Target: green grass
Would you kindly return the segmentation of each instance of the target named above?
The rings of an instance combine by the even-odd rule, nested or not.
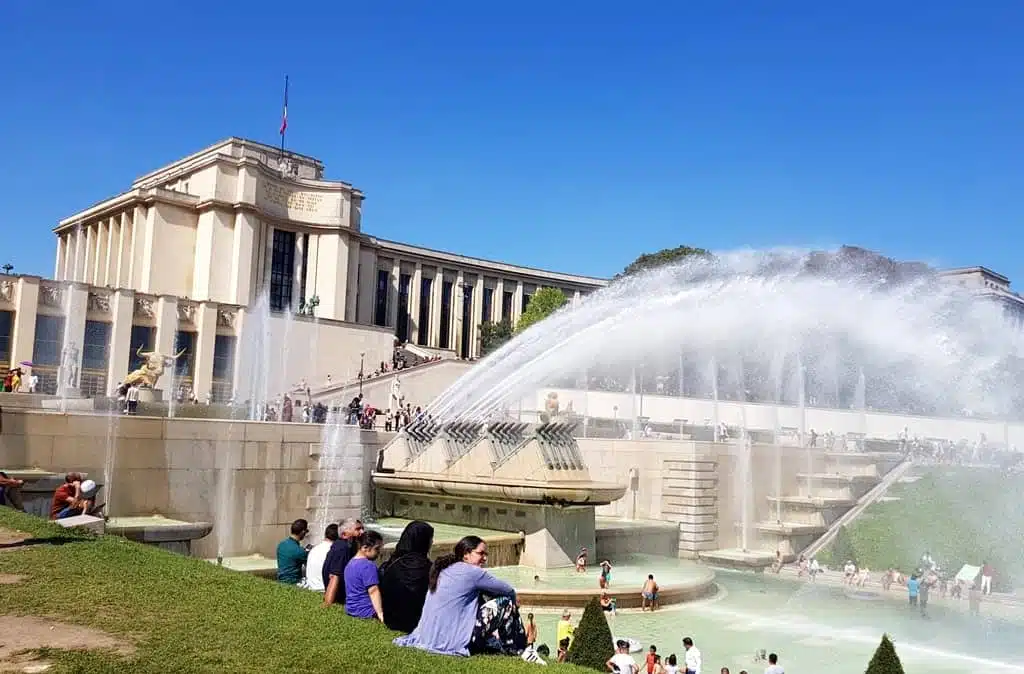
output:
[[[985,559],[995,567],[993,590],[1009,591],[1015,586],[1024,585],[1024,545],[1020,542],[1024,527],[1024,476],[1003,474],[992,470],[948,467],[922,468],[920,480],[894,486],[888,495],[900,497],[899,501],[883,502],[872,505],[846,529],[846,537],[858,564],[875,571],[894,566],[906,572],[916,568],[923,553],[928,550],[941,566],[955,574],[966,563],[978,565]],[[841,565],[845,559],[833,559],[832,548],[823,551],[818,560],[831,566]]]
[[[137,652],[128,659],[109,652],[46,651],[58,663],[58,671],[91,672],[355,672],[366,673],[421,672],[448,673],[536,672],[536,666],[508,657],[459,658],[436,656],[391,645],[394,633],[377,623],[348,618],[340,607],[322,608],[317,594],[215,567],[204,561],[183,557],[114,537],[96,537],[67,530],[7,508],[0,508],[0,527],[19,530],[41,538],[58,537],[65,545],[39,545],[0,552],[0,573],[27,575],[22,584],[0,585],[0,606],[5,614],[51,617],[100,629],[135,644]],[[569,673],[585,671],[565,664],[555,670]]]

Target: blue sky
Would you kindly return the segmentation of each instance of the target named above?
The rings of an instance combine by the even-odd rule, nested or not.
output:
[[[0,118],[6,155],[0,163],[0,219],[9,258],[18,271],[51,276],[55,245],[51,229],[60,218],[127,188],[134,177],[232,134],[276,144],[284,74],[291,76],[288,147],[323,159],[330,177],[348,180],[367,192],[363,230],[390,239],[523,264],[591,275],[613,275],[640,253],[682,244],[713,248],[858,244],[898,257],[953,266],[983,264],[1024,282],[1021,255],[1024,184],[1024,2],[880,2],[726,1],[587,3],[376,2],[364,3],[177,2],[157,10],[118,0],[88,3],[7,0],[0,23],[0,62],[6,64]]]

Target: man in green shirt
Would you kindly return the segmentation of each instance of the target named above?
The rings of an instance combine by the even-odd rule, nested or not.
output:
[[[298,584],[303,578],[303,567],[307,560],[308,552],[300,543],[308,533],[308,521],[300,518],[292,523],[289,537],[278,544],[276,552],[277,560],[277,578],[279,582],[290,584]]]

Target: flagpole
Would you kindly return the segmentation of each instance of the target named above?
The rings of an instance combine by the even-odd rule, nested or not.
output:
[[[288,99],[289,79],[287,74],[285,77],[284,94],[282,116],[280,131],[281,140],[280,143],[280,148],[282,157],[284,156],[285,150],[285,138],[288,122]]]

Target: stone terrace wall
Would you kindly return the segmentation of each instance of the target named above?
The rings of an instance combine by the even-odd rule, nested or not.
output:
[[[260,553],[270,557],[292,521],[301,517],[313,521],[323,497],[314,496],[315,483],[323,478],[317,471],[322,429],[321,425],[67,414],[21,409],[4,409],[0,418],[0,468],[35,468],[57,472],[83,470],[102,483],[109,447],[115,452],[111,484],[104,485],[110,516],[158,514],[189,521],[214,522],[214,532],[192,545],[194,555],[213,558],[223,536],[225,555]],[[357,516],[372,503],[369,480],[379,450],[391,435],[354,429],[346,440],[344,470],[332,490],[329,506],[330,517]],[[218,483],[227,476],[232,484],[230,518],[218,517]]]

